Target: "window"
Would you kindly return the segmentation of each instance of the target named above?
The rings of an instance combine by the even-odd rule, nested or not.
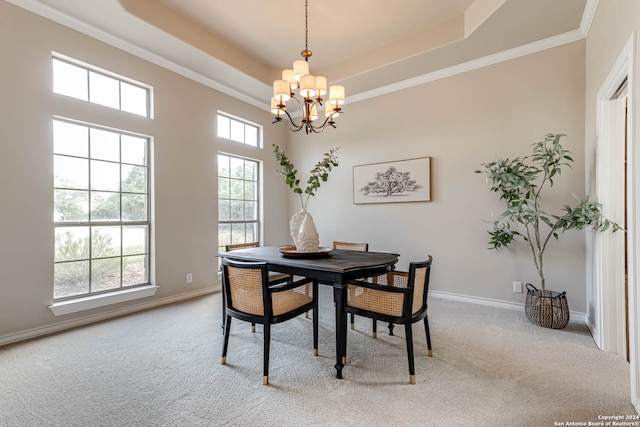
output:
[[[150,99],[151,89],[143,84],[137,83],[103,70],[78,63],[70,59],[59,56],[53,56],[53,92],[97,104],[146,117],[150,117]]]
[[[258,179],[259,173],[258,162],[225,154],[218,154],[218,253],[225,252],[225,245],[254,242],[259,242],[259,216]]]
[[[217,136],[223,138],[255,147],[261,147],[260,138],[260,126],[220,113],[217,114]]]
[[[54,299],[58,300],[72,297],[85,296],[149,283],[149,138],[137,135],[60,119],[53,119],[54,209],[55,239]]]

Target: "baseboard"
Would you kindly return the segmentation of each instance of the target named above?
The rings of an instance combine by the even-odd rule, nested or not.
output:
[[[0,336],[0,346],[46,335],[105,320],[150,309],[169,304],[213,293],[221,290],[220,286],[213,286],[167,297],[159,298],[122,308],[74,319],[14,333]]]
[[[72,320],[60,322],[45,326],[0,336],[0,346],[38,337],[109,319],[193,298],[221,291],[220,286],[214,286],[167,297],[155,299],[150,301],[93,315],[86,316]],[[429,293],[430,297],[452,300],[512,310],[524,310],[524,304],[473,296],[430,290]],[[586,313],[570,311],[570,322],[586,324]]]
[[[524,309],[524,303],[511,302],[486,298],[465,295],[446,292],[429,290],[429,296],[443,299],[452,300],[500,308],[523,311]],[[582,312],[570,311],[569,319],[571,323],[587,324],[586,314]]]

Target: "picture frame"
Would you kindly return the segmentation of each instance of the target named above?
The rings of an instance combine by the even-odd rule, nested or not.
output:
[[[361,165],[353,166],[353,204],[417,202],[424,202],[431,201],[430,180],[431,157],[423,157],[409,159]]]

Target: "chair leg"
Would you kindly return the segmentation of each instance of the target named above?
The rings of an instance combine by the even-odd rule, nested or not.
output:
[[[305,284],[305,294],[308,295],[309,293],[308,284]],[[305,313],[305,318],[309,319],[309,313],[307,310]],[[291,283],[292,282],[288,280],[287,283]],[[312,291],[313,293],[313,288]]]
[[[263,368],[263,385],[268,385],[268,373],[269,363],[270,341],[270,323],[266,322],[263,326],[264,344]]]
[[[319,319],[318,300],[318,283],[314,282],[312,291],[313,293],[314,306],[313,309],[313,338],[314,356],[318,356],[318,330],[319,322],[318,317]]]
[[[428,351],[428,356],[432,358],[432,349],[430,333],[428,321],[428,317],[424,317],[424,324],[425,328],[426,336]]]
[[[372,337],[373,339],[377,339],[377,321],[378,320],[374,319],[372,321]]]
[[[225,293],[223,289],[222,294],[222,323],[221,325],[223,335],[225,330],[226,308]]]
[[[410,384],[416,384],[415,378],[414,355],[413,350],[412,327],[412,323],[405,324],[406,338],[407,350],[409,367],[410,379]]]
[[[350,315],[350,326],[351,330],[355,330],[355,316],[352,312]]]
[[[230,331],[231,320],[231,316],[227,315],[225,320],[224,323],[224,339],[222,355],[221,362],[222,365],[226,364],[226,357],[228,346]]]
[[[251,322],[251,332],[254,333],[255,333],[256,329],[255,322]]]

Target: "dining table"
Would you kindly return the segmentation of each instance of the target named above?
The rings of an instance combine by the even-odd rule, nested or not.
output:
[[[284,246],[263,246],[253,248],[241,249],[217,254],[217,256],[247,262],[265,262],[269,270],[318,280],[318,283],[333,286],[335,309],[336,358],[336,378],[342,379],[342,371],[346,362],[347,324],[347,314],[346,310],[348,281],[377,276],[393,269],[398,260],[399,255],[395,253],[355,251],[321,248],[321,251],[313,253],[303,253],[289,250]]]

